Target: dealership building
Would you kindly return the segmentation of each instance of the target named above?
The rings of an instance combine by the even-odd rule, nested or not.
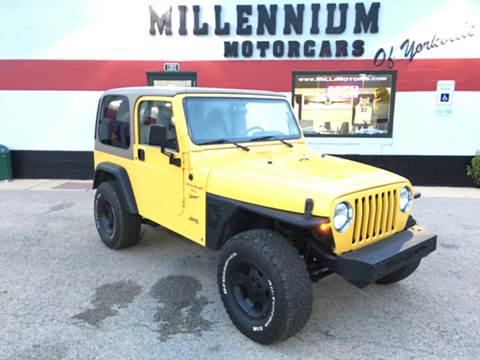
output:
[[[464,169],[480,145],[480,0],[466,0],[292,1],[163,1],[155,0],[101,1],[87,0],[53,1],[5,1],[0,4],[0,24],[2,31],[0,46],[0,142],[12,150],[13,176],[19,178],[60,178],[83,179],[92,177],[95,118],[100,94],[107,89],[131,86],[193,86],[269,90],[284,93],[290,102],[312,150],[328,154],[334,154],[385,168],[410,178],[415,185],[472,186]]]

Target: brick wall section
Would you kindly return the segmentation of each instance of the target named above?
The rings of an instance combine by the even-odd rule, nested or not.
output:
[[[466,174],[466,166],[470,163],[472,156],[431,156],[409,155],[341,155],[341,157],[375,166],[394,172],[407,178],[415,185],[434,186],[446,186],[469,187],[474,186],[473,182]]]
[[[93,176],[93,152],[87,151],[42,151],[20,150],[12,150],[12,169],[14,178],[57,179],[91,179]]]

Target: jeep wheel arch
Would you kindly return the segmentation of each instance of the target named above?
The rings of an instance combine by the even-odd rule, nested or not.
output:
[[[232,236],[243,231],[257,228],[272,229],[274,222],[280,222],[304,229],[310,229],[323,222],[326,218],[315,216],[308,216],[291,212],[264,207],[235,200],[212,194],[207,193],[206,200],[206,247],[216,250],[220,250],[227,239]]]
[[[125,201],[126,207],[129,213],[134,214],[138,214],[138,209],[135,198],[130,181],[127,171],[122,167],[118,165],[106,162],[104,162],[97,165],[95,169],[93,184],[93,189],[95,189],[103,182],[113,180],[117,182],[120,191]]]

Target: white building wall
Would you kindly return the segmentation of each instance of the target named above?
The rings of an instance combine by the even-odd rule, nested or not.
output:
[[[0,27],[3,33],[0,43],[0,94],[0,141],[13,149],[36,150],[92,150],[94,121],[99,91],[14,91],[2,88],[1,60],[53,59],[66,60],[92,59],[105,60],[159,60],[160,65],[163,61],[200,60],[223,60],[223,41],[259,40],[256,36],[240,37],[235,34],[235,4],[273,4],[279,4],[277,35],[264,36],[261,40],[330,40],[345,39],[350,43],[357,38],[365,40],[365,53],[360,59],[372,59],[377,49],[394,45],[396,50],[405,38],[427,41],[434,34],[441,36],[457,36],[471,31],[473,35],[438,48],[422,52],[414,59],[473,59],[479,71],[471,74],[475,91],[455,91],[451,116],[437,113],[436,91],[397,91],[395,101],[393,139],[338,138],[309,138],[312,148],[318,151],[337,154],[470,155],[480,148],[480,117],[478,109],[480,102],[480,45],[480,0],[409,0],[403,1],[381,0],[378,34],[353,34],[354,1],[347,1],[350,5],[346,32],[340,35],[324,35],[324,28],[326,21],[326,1],[321,1],[321,34],[314,37],[308,33],[309,21],[305,21],[303,35],[284,36],[281,32],[283,20],[282,3],[298,4],[290,1],[217,2],[223,5],[225,20],[230,21],[232,35],[224,37],[215,36],[211,27],[209,36],[202,37],[190,35],[193,22],[191,7],[188,14],[189,36],[181,37],[175,32],[178,27],[175,13],[178,4],[191,5],[183,1],[170,1],[174,9],[173,37],[148,35],[149,23],[148,5],[152,4],[159,14],[165,6],[165,1],[96,1],[92,0],[64,1],[36,1],[18,0],[0,2]],[[214,23],[213,7],[217,1],[198,1],[202,8],[202,20]],[[309,18],[311,1],[306,1],[305,19]],[[439,78],[449,81],[451,73],[440,73]],[[252,24],[256,23],[256,10],[250,18]],[[351,56],[344,60],[339,60],[339,70],[343,69],[340,61],[353,60]],[[266,59],[290,61],[270,56]],[[317,70],[321,70],[321,59],[319,59]],[[367,8],[372,1],[365,1]]]
[[[435,104],[435,92],[399,92],[396,97],[393,137],[384,139],[352,138],[307,138],[313,150],[324,153],[341,154],[418,155],[470,155],[480,148],[480,116],[475,108],[479,102],[479,92],[459,92],[455,94],[455,106],[451,116],[443,116],[436,113],[435,106],[427,106],[426,104]],[[0,134],[0,143],[8,144],[11,149],[46,150],[68,150],[93,151],[94,122],[100,91],[0,91],[0,108],[2,127]]]
[[[344,39],[350,42],[361,37],[365,42],[365,54],[362,58],[372,58],[380,47],[398,46],[407,38],[428,42],[435,33],[439,37],[450,37],[468,33],[473,25],[474,37],[424,52],[417,58],[480,58],[480,47],[476,46],[480,35],[480,0],[380,0],[379,32],[375,34],[354,34],[355,3],[362,2],[368,10],[372,1],[351,0],[333,1],[252,0],[244,1],[224,1],[200,0],[193,2],[181,0],[73,0],[69,1],[57,0],[18,0],[0,2],[0,24],[3,31],[0,47],[0,59],[77,59],[135,60],[223,60],[223,42],[227,40],[305,40],[314,38],[318,40],[335,40]],[[238,5],[253,5],[253,13],[248,22],[254,26],[257,22],[256,4],[278,4],[277,34],[261,36],[236,36],[236,12],[234,8]],[[196,36],[192,35],[193,21],[192,5],[201,5],[201,19],[213,25],[215,18],[213,5],[222,5],[224,20],[231,22],[231,36],[215,36],[211,25],[208,36]],[[304,35],[282,35],[284,16],[282,9],[284,4],[305,4]],[[349,3],[346,32],[338,35],[325,35],[327,18],[326,3]],[[174,36],[149,36],[149,5],[153,6],[159,15],[169,7],[173,8],[172,27]],[[321,3],[320,18],[320,35],[309,35],[311,11],[309,6],[313,3]],[[180,4],[188,6],[187,19],[188,35],[178,36],[178,8]],[[257,56],[251,59],[261,59]]]

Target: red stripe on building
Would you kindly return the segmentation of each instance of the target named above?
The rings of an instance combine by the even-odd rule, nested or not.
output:
[[[104,90],[117,87],[146,85],[146,71],[162,71],[165,61],[79,60],[0,60],[0,90]],[[217,61],[179,61],[181,71],[190,71],[197,72],[198,86],[236,88],[249,88],[288,92],[292,90],[292,71],[313,71],[380,70],[387,69],[386,65],[379,67],[374,66],[371,60],[219,60]],[[455,80],[457,91],[480,91],[480,59],[421,59],[410,62],[403,60],[396,60],[394,70],[398,70],[397,83],[397,91],[435,91],[437,80]]]

